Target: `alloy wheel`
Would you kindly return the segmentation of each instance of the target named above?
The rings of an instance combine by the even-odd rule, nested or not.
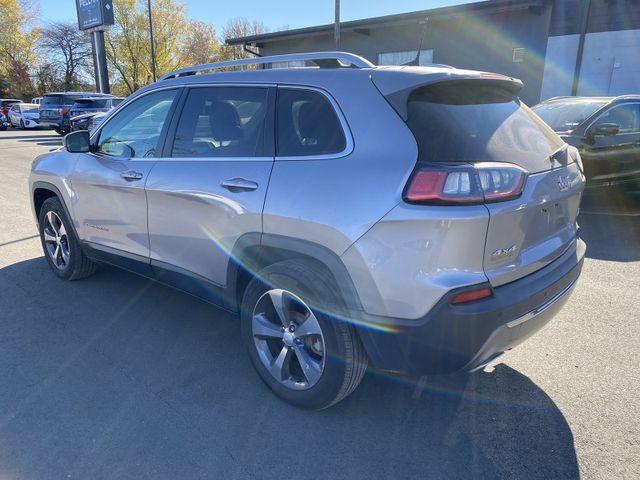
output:
[[[256,303],[252,317],[252,332],[257,353],[263,365],[277,381],[288,388],[295,390],[306,390],[314,386],[321,378],[325,363],[325,343],[323,333],[317,318],[309,307],[299,297],[288,291],[280,289],[271,289],[263,294]]]
[[[43,232],[44,240],[47,252],[54,265],[60,270],[64,270],[69,265],[70,257],[69,241],[67,235],[66,229],[60,217],[54,211],[50,211],[45,214]]]

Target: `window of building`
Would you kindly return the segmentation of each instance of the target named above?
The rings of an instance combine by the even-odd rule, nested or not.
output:
[[[278,134],[277,151],[277,156],[300,156],[332,154],[342,152],[346,147],[346,138],[338,117],[333,107],[329,101],[323,94],[312,90],[280,88],[278,92],[277,119],[277,130]]]
[[[297,60],[299,61],[278,62],[274,62],[270,64],[269,64],[271,69],[295,68],[301,68],[306,66],[306,62],[302,60]]]
[[[210,87],[208,88],[194,88],[190,91],[179,120],[172,151],[172,157],[244,157],[265,156],[264,146],[265,120],[268,109],[268,89],[256,87]]]
[[[378,55],[378,65],[403,65],[415,60],[418,53],[417,49],[412,51],[403,51],[380,53]],[[434,49],[424,49],[420,51],[419,65],[427,65],[433,63],[433,57]]]

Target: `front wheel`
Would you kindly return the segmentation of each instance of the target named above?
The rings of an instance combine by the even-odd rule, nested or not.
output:
[[[241,319],[242,337],[253,364],[261,378],[277,396],[296,407],[308,409],[321,409],[329,407],[343,399],[355,390],[365,374],[368,362],[364,349],[354,329],[343,317],[344,308],[332,277],[313,263],[299,260],[289,260],[272,265],[264,269],[250,282],[243,297]],[[317,307],[321,301],[322,308]]]
[[[21,118],[20,123],[20,128],[23,130],[27,129],[26,128],[23,120]]]
[[[64,280],[75,280],[86,277],[94,273],[97,266],[85,256],[74,230],[59,199],[55,197],[51,197],[44,202],[39,213],[39,226],[41,242],[46,259],[53,273]]]

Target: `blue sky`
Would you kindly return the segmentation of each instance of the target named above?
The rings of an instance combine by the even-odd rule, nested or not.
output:
[[[183,0],[187,5],[188,13],[191,18],[204,20],[215,25],[218,30],[232,17],[246,17],[251,20],[259,20],[272,30],[279,30],[283,27],[296,28],[329,23],[333,22],[334,0],[258,0],[224,1],[208,0]],[[345,21],[438,7],[471,2],[462,0],[341,0],[342,20]],[[75,0],[41,0],[41,19],[44,24],[49,21],[76,20]]]

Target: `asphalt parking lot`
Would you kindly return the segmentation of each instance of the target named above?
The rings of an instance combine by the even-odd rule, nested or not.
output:
[[[369,372],[357,392],[333,408],[320,412],[301,412],[277,400],[257,378],[241,345],[236,318],[198,300],[124,272],[105,268],[85,281],[66,283],[52,276],[44,260],[28,201],[27,180],[32,158],[61,144],[60,137],[51,132],[10,130],[0,133],[0,440],[0,479],[60,479],[339,478],[640,479],[640,216],[593,208],[579,219],[589,249],[583,275],[568,305],[548,327],[505,357],[491,373],[482,372],[463,379],[410,379]]]

